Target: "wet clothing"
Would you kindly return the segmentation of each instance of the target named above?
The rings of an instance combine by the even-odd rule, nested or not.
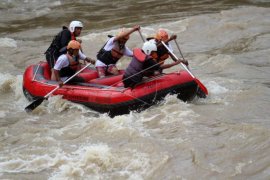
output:
[[[117,41],[115,42],[114,43],[115,37],[111,37],[106,43],[100,50],[97,55],[97,60],[95,65],[98,71],[100,77],[104,76],[107,74],[112,74],[112,72],[110,72],[110,69],[113,69],[115,72],[116,64],[120,58],[124,55],[131,57],[133,56],[133,54],[131,50],[125,46],[121,47],[120,46]]]
[[[140,83],[145,75],[149,76],[154,74],[154,71],[161,71],[160,65],[155,61],[153,59],[151,56],[147,56],[141,49],[137,48],[133,50],[133,56],[132,60],[127,68],[123,77],[123,82],[125,87],[131,87],[133,88],[136,84]]]
[[[124,45],[121,49],[117,41],[115,42],[114,43],[115,37],[111,37],[106,43],[100,50],[97,55],[97,58],[99,62],[95,65],[98,66],[107,66],[112,64],[116,64],[119,59],[124,55],[132,57],[133,54],[132,51],[125,46]]]
[[[74,57],[73,60],[78,63],[76,64],[70,65],[70,63],[67,54],[64,54],[59,57],[56,62],[54,66],[54,69],[59,71],[59,75],[61,79],[62,80],[64,81],[75,74],[77,68],[76,68],[79,63],[79,59],[84,59],[87,57],[80,51],[79,50],[79,55],[78,57]],[[84,82],[84,79],[80,77],[76,76],[75,77],[71,79],[68,83],[79,82]]]
[[[67,27],[64,26],[61,32],[58,33],[54,38],[51,44],[44,54],[45,54],[46,58],[47,61],[50,67],[53,68],[55,63],[59,56],[66,53],[66,47],[68,44],[70,40],[76,40],[76,39],[73,34],[73,33],[70,32]]]

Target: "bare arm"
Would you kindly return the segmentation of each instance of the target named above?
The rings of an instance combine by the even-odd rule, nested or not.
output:
[[[127,36],[136,31],[140,30],[140,26],[138,25],[134,26],[132,29],[125,31],[119,35],[115,37],[114,41],[118,41],[118,40],[123,38]]]
[[[188,66],[188,61],[183,59],[177,59],[169,52],[167,53],[170,55],[171,59],[175,60],[173,61],[178,61],[179,60],[184,64],[187,66]],[[163,42],[166,43],[167,43],[171,41],[171,40],[175,40],[177,37],[177,35],[173,35],[175,34],[171,35],[169,39]],[[158,46],[162,45],[163,47],[163,44],[161,43],[159,43]]]
[[[160,65],[161,69],[166,69],[176,65],[180,63],[181,61],[182,60],[178,60],[170,64],[164,64]]]
[[[93,59],[88,57],[87,56],[84,60],[92,64],[95,64],[96,61]]]
[[[55,76],[55,79],[51,79],[57,81],[58,82],[60,87],[64,84],[63,83],[61,79],[60,80],[59,70],[57,70],[53,69],[53,72]]]

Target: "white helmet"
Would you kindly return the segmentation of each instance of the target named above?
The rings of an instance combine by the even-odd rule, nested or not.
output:
[[[76,27],[84,28],[83,27],[83,26],[82,22],[78,21],[72,21],[69,26],[69,30],[73,33],[74,32]]]
[[[152,51],[157,51],[157,48],[155,40],[153,39],[154,40],[147,41],[143,44],[142,49],[146,55],[150,55]]]

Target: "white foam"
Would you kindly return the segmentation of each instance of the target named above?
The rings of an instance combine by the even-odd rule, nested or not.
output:
[[[41,9],[37,10],[35,10],[35,13],[36,17],[44,16],[45,15],[50,14],[48,13],[52,10],[51,9],[46,7],[46,8]]]
[[[5,93],[6,93],[12,90],[12,84],[14,84],[16,80],[15,77],[9,74],[4,74],[0,73],[0,92]]]
[[[114,134],[115,133],[117,135],[122,134],[122,135],[135,137],[136,136],[146,137],[150,136],[149,134],[144,127],[143,122],[143,113],[130,112],[129,114],[121,115],[117,116],[112,119],[108,118],[108,116],[104,114],[101,119],[102,119],[105,121],[103,122],[107,132],[110,133]]]
[[[160,120],[160,124],[162,125],[174,123],[181,123],[188,126],[193,124],[193,123],[192,119],[198,116],[190,107],[190,106],[188,103],[184,102],[177,98],[177,95],[168,95],[165,97],[165,101],[164,103],[160,108],[163,113],[166,117],[167,118],[162,118],[162,120]]]
[[[81,147],[76,151],[73,153],[64,155],[64,156],[68,156],[68,160],[67,162],[63,162],[57,163],[59,167],[51,176],[49,179],[57,179],[61,178],[66,179],[73,177],[73,178],[86,177],[91,178],[95,177],[99,177],[99,172],[105,171],[111,168],[113,161],[113,156],[111,152],[111,150],[107,145],[101,144],[95,144],[93,145],[86,145]]]
[[[52,161],[53,158],[52,158],[47,155],[43,155],[45,156],[37,156],[32,159],[29,160],[20,158],[19,156],[17,157],[14,156],[14,159],[10,159],[6,160],[2,159],[2,162],[0,162],[0,172],[2,173],[6,172],[9,173],[30,172],[39,172],[46,169],[48,166],[48,162]],[[29,156],[28,158],[30,158]]]
[[[61,1],[54,1],[50,3],[50,7],[60,6],[62,4]]]
[[[208,81],[206,85],[210,91],[211,94],[215,94],[215,95],[219,94],[223,94],[228,92],[229,90],[226,88],[217,83],[218,82],[212,81]]]
[[[17,43],[14,39],[8,38],[0,38],[1,44],[0,42],[0,47],[7,47],[16,48],[17,47]]]

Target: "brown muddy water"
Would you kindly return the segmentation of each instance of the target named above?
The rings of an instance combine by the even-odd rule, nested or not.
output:
[[[3,0],[0,4],[0,115],[0,179],[137,179],[270,179],[270,110],[270,2],[265,0],[244,0],[238,1],[226,0],[216,1],[212,0],[186,1],[169,0],[165,2],[160,0],[136,1],[128,0],[118,1],[98,0],[87,1]],[[137,24],[141,25],[143,36],[151,35],[159,28],[165,28],[169,33],[178,35],[177,40],[185,57],[189,60],[191,71],[202,81],[209,91],[209,96],[205,99],[199,99],[186,103],[179,100],[174,95],[169,95],[160,103],[140,113],[136,112],[111,118],[106,114],[100,114],[86,107],[64,100],[59,96],[51,97],[30,114],[25,113],[24,109],[29,103],[22,93],[22,76],[26,66],[44,60],[44,52],[57,32],[74,19],[81,20],[85,25],[82,34],[84,52],[90,57],[94,57],[107,38],[107,34],[116,34],[121,27],[131,27]],[[135,31],[128,43],[129,48],[139,47],[143,44],[139,35]],[[130,59],[124,58],[116,65],[122,68],[127,67]],[[176,55],[180,57],[177,47],[172,43]],[[167,71],[175,70],[181,67],[175,67]]]

